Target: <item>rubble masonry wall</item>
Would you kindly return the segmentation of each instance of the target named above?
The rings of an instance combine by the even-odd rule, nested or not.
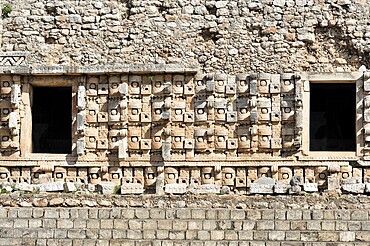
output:
[[[294,0],[232,1],[176,0],[72,1],[10,1],[13,10],[9,15],[2,18],[1,51],[24,51],[30,53],[29,62],[33,65],[74,65],[80,66],[128,64],[162,64],[174,63],[199,66],[203,72],[221,72],[232,74],[247,72],[271,72],[280,73],[296,71],[332,72],[339,71],[357,71],[361,65],[367,65],[370,45],[369,7],[366,0]]]

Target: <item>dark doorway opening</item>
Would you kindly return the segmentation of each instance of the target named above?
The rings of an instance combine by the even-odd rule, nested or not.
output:
[[[60,153],[67,154],[71,153],[71,146],[72,142],[71,135],[71,128],[72,120],[71,113],[72,91],[71,87],[33,87],[33,94],[32,117],[32,131],[33,153]]]
[[[356,151],[356,128],[355,124],[356,120],[356,86],[354,83],[348,84],[350,83],[310,83],[310,151]]]

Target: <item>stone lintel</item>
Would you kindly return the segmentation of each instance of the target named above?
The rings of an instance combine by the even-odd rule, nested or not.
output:
[[[198,67],[192,67],[186,66],[179,64],[162,64],[140,65],[132,65],[124,64],[126,65],[114,66],[109,65],[93,66],[66,66],[62,65],[56,66],[38,66],[34,67],[30,66],[6,66],[0,67],[0,73],[5,74],[37,75],[68,75],[91,74],[129,74],[127,73],[143,74],[154,73],[152,74],[161,73],[181,73],[194,74],[198,72]]]

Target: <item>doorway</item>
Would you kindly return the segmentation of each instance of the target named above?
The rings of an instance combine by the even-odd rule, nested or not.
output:
[[[310,151],[356,151],[356,146],[356,83],[310,83]]]
[[[72,143],[71,129],[72,125],[72,117],[71,113],[72,109],[72,87],[33,87],[32,121],[32,137],[33,153],[50,153],[69,154],[71,153]]]

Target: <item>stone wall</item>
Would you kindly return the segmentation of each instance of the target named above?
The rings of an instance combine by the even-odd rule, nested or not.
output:
[[[179,63],[199,66],[202,71],[209,72],[217,71],[232,74],[252,71],[275,72],[279,73],[297,71],[357,71],[361,65],[367,65],[370,46],[369,8],[366,0],[278,0],[248,1],[161,0],[155,1],[140,0],[108,1],[21,1],[10,1],[13,10],[9,15],[2,18],[1,51],[14,51],[29,52],[29,60],[32,65],[88,65],[147,64]]]
[[[369,8],[364,0],[335,0],[320,1],[306,0],[222,1],[97,1],[16,1],[10,3],[13,11],[1,17],[0,91],[1,103],[0,180],[6,188],[12,183],[27,183],[16,188],[25,191],[35,191],[29,184],[46,184],[41,190],[61,191],[72,182],[86,190],[95,190],[87,185],[104,183],[102,190],[112,193],[116,185],[121,186],[122,193],[185,193],[190,190],[196,193],[216,193],[227,192],[280,194],[331,190],[358,193],[370,193],[370,109],[370,75],[366,70],[369,48]],[[315,153],[309,149],[310,82],[336,81],[356,84],[356,148],[350,153]],[[72,149],[69,155],[34,155],[32,147],[32,113],[33,87],[67,86],[72,88]]]
[[[8,246],[15,245],[63,245],[67,246],[78,245],[136,245],[154,246],[161,245],[226,245],[270,246],[281,245],[312,246],[327,245],[366,246],[370,241],[370,223],[368,210],[347,210],[265,209],[255,209],[251,210],[235,209],[175,208],[170,209],[156,208],[149,209],[144,208],[13,208],[1,207],[0,212],[0,245]]]
[[[85,184],[99,185],[100,192],[112,194],[116,186],[120,186],[122,194],[145,193],[171,193],[182,194],[190,191],[194,193],[226,193],[230,192],[276,194],[325,191],[340,191],[355,193],[370,193],[370,175],[367,133],[363,129],[363,124],[368,123],[368,117],[361,118],[363,114],[368,115],[368,106],[362,107],[363,92],[358,92],[358,100],[357,149],[348,155],[326,154],[318,157],[316,153],[309,153],[307,134],[310,125],[302,119],[308,114],[307,85],[317,77],[304,73],[275,74],[263,73],[230,75],[216,73],[204,74],[180,71],[164,72],[117,72],[113,74],[100,73],[56,75],[44,71],[43,75],[13,72],[0,76],[2,124],[0,151],[0,182],[27,183],[23,186],[14,185],[16,189],[33,192],[36,188],[28,184],[41,184],[40,191],[62,191],[72,183],[84,190],[94,191],[96,187]],[[32,121],[31,106],[33,86],[59,86],[68,86],[72,88],[72,154],[55,155],[45,154],[38,155],[32,152]],[[360,72],[340,73],[341,78],[369,91],[369,74]],[[338,74],[333,74],[329,79],[337,78]],[[27,67],[33,73],[33,67]],[[319,79],[328,79],[322,75]]]

